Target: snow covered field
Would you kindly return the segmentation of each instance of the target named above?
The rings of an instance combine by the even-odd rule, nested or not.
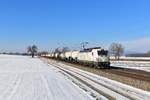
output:
[[[70,80],[63,75],[63,74],[59,72],[59,69],[49,65],[49,66],[37,58],[32,59],[32,58],[24,56],[14,56],[4,55],[0,55],[0,100],[92,100],[93,98],[88,94],[76,85]]]
[[[122,60],[118,61],[114,61],[115,58],[114,57],[110,57],[110,58],[112,61],[111,62],[111,66],[119,67],[128,68],[142,70],[150,72],[150,57],[129,57],[121,56],[120,59]]]
[[[150,61],[111,61],[111,66],[119,67],[128,68],[135,69],[142,70],[150,72]]]
[[[137,100],[141,100],[141,98],[144,100],[149,100],[150,96],[150,93],[147,91],[145,91],[123,84],[94,74],[74,68],[70,66],[65,65],[59,62],[55,62],[51,64],[42,61],[38,58],[34,58],[23,56],[0,55],[0,100],[95,100],[96,97],[100,98],[100,100],[109,100],[105,97],[110,96],[118,100],[129,100],[129,98],[137,98]],[[74,75],[79,78],[80,78],[92,86],[104,93],[106,95],[100,94],[92,88],[87,86],[68,74],[64,71],[66,71]]]
[[[120,59],[125,60],[132,60],[145,61],[150,61],[150,57],[131,57],[121,56]],[[112,57],[111,55],[110,59],[114,60],[115,58],[116,57]]]
[[[118,100],[131,100],[129,99],[136,100],[149,100],[150,96],[150,92],[141,90],[142,89],[138,89],[131,86],[127,85],[111,80],[107,78],[96,75],[79,69],[63,64],[60,62],[55,62],[53,63],[52,64],[52,65],[57,66],[57,67],[66,71],[76,76],[77,76],[85,81],[86,81],[92,85],[94,87],[104,92],[104,94],[106,94]]]

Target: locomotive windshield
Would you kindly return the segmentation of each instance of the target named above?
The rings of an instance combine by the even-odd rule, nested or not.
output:
[[[108,55],[108,51],[102,50],[100,51],[98,51],[98,55],[103,55],[107,56]]]

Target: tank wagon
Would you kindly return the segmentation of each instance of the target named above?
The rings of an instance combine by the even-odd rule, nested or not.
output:
[[[82,64],[95,67],[100,68],[110,68],[110,60],[108,55],[108,51],[100,47],[95,47],[93,48],[89,48],[79,51],[71,51],[63,53],[57,54],[58,53],[53,54],[55,53],[49,54],[51,55],[50,58],[53,58],[63,60],[69,62]]]

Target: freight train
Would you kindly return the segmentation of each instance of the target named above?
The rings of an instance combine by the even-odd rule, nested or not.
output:
[[[92,67],[101,68],[110,68],[110,60],[108,54],[108,50],[106,50],[100,47],[95,47],[93,48],[89,48],[79,51],[72,51],[66,52],[60,53],[62,52],[56,53],[52,53],[45,55],[41,55],[44,57],[56,59],[65,61],[73,63],[77,63],[90,66]]]

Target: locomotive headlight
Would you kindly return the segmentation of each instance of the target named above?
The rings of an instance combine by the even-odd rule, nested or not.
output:
[[[102,62],[102,59],[101,58],[97,58],[96,61],[98,62]]]
[[[109,61],[109,57],[104,56],[102,57],[97,58],[97,62],[108,62]]]

